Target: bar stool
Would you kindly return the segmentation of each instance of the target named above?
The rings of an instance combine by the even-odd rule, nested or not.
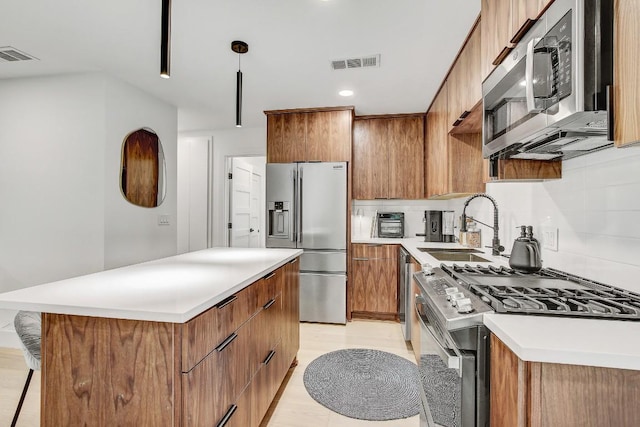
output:
[[[20,340],[26,363],[29,368],[29,372],[12,422],[10,427],[15,427],[33,374],[36,369],[38,372],[41,368],[41,313],[37,312],[23,311],[19,311],[14,318],[14,326]]]

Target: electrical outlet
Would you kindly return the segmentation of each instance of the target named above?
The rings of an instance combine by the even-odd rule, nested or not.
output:
[[[169,215],[163,214],[165,215],[158,215],[158,225],[162,226],[165,225],[170,225],[170,215]]]
[[[558,244],[559,228],[544,228],[543,231],[543,248],[545,248],[554,251],[558,251]]]

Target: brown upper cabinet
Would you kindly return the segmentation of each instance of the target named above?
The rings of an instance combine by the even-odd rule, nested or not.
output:
[[[640,69],[640,58],[636,53],[640,48],[640,43],[638,37],[638,32],[640,28],[640,3],[636,0],[616,0],[614,4],[614,109],[615,116],[614,123],[614,139],[616,147],[621,147],[640,142],[640,106],[637,101],[640,97],[640,81],[638,77],[638,69]]]
[[[480,133],[457,135],[452,135],[448,133],[450,115],[448,107],[448,96],[449,84],[447,80],[437,95],[427,114],[427,120],[425,147],[426,153],[425,166],[426,172],[425,177],[426,197],[446,199],[463,196],[484,191],[484,164],[482,156],[482,142]]]
[[[356,117],[354,121],[353,144],[353,199],[365,200],[380,199],[424,199],[423,179],[424,139],[424,113],[393,116],[366,116]]]
[[[449,132],[453,134],[478,133],[482,131],[482,83],[480,63],[481,57],[481,23],[478,19],[453,66],[448,77],[449,87],[448,96]]]
[[[481,51],[481,80],[485,79],[491,72],[495,66],[499,65],[512,49],[512,45],[519,41],[542,13],[554,0],[482,0],[481,7],[481,14],[483,23],[481,33],[482,44]]]
[[[351,142],[353,113],[354,107],[337,107],[335,108],[323,108],[303,110],[289,110],[265,111],[267,118],[267,163],[283,163],[313,161],[349,161],[351,156]]]

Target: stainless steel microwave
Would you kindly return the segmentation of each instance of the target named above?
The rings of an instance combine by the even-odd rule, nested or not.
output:
[[[611,146],[609,97],[607,93],[613,82],[613,0],[555,0],[505,60],[489,76],[483,83],[483,154],[485,158],[558,159],[567,159]]]

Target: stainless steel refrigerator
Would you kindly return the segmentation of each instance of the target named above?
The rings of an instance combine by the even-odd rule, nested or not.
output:
[[[267,234],[266,245],[271,248],[303,248],[300,266],[300,321],[346,324],[346,270],[347,265],[346,246],[347,194],[347,164],[343,162],[323,162],[321,163],[270,163],[266,165]]]

